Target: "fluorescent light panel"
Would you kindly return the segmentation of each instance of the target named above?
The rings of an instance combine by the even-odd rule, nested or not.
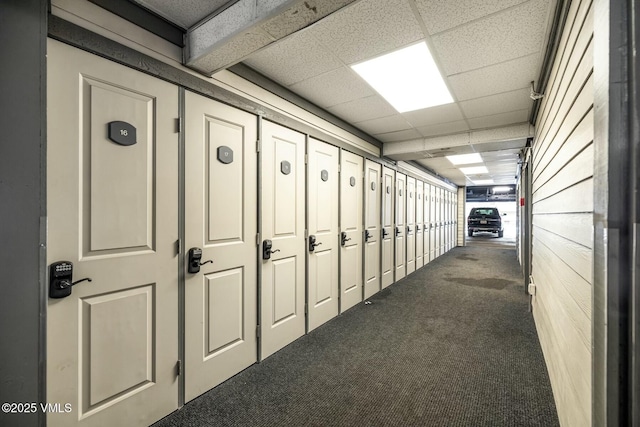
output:
[[[505,186],[495,186],[497,187],[493,187],[493,192],[496,193],[505,192],[509,192],[511,191],[511,187]]]
[[[416,44],[370,60],[350,66],[357,73],[395,108],[400,113],[436,106],[454,102],[425,42]]]
[[[483,162],[482,158],[479,153],[473,153],[469,154],[456,155],[446,156],[447,159],[454,165],[459,165],[479,163]]]
[[[495,182],[491,179],[486,179],[488,180],[479,180],[471,181],[476,185],[487,185],[492,184]]]
[[[484,174],[488,173],[486,166],[476,166],[472,167],[460,168],[460,170],[463,174],[468,175]]]

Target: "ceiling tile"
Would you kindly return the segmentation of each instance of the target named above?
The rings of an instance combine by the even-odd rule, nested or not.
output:
[[[380,134],[384,133],[410,129],[411,125],[399,114],[393,115],[357,123],[354,123],[355,126],[370,134]]]
[[[350,69],[343,67],[303,81],[295,84],[289,87],[290,89],[314,103],[325,108],[357,99],[374,95],[374,91]]]
[[[403,115],[414,127],[425,126],[447,122],[451,122],[464,119],[459,107],[456,103],[449,104],[403,113]]]
[[[375,95],[340,104],[327,109],[329,111],[347,121],[353,123],[361,122],[382,117],[390,116],[396,113],[395,109],[392,107],[383,99],[379,95]]]
[[[480,97],[492,94],[530,87],[530,82],[536,80],[538,75],[540,59],[540,54],[536,53],[523,57],[471,71],[454,75],[448,77],[449,84],[458,101],[461,101]]]
[[[310,28],[311,33],[322,43],[329,48],[345,63],[349,64],[371,58],[377,55],[391,51],[422,39],[424,35],[411,9],[405,0],[360,0],[352,6],[347,7],[329,16]]]
[[[191,0],[186,2],[180,1],[152,0],[132,0],[138,3],[157,13],[172,22],[186,28],[190,27],[207,17],[220,8],[229,3],[229,0]]]
[[[530,89],[521,89],[519,90],[488,96],[467,101],[460,102],[460,105],[467,118],[472,118],[492,115],[519,110],[529,109],[532,105],[533,101],[530,97]]]
[[[482,129],[511,124],[527,122],[528,118],[529,110],[528,109],[515,111],[494,115],[468,119],[468,121],[472,129]]]
[[[289,86],[293,84],[327,72],[342,67],[342,63],[317,42],[315,38],[311,37],[308,31],[301,31],[294,36],[286,38],[267,47],[253,54],[244,62],[251,67],[271,78],[282,85]]]
[[[475,69],[517,58],[540,51],[543,46],[549,12],[549,0],[530,0],[530,1],[504,11],[436,35],[431,38],[446,74],[450,75]]]
[[[485,1],[471,0],[441,1],[424,0],[415,0],[416,5],[425,24],[430,34],[438,33],[443,31],[491,14],[515,5],[522,3],[528,0],[483,0]]]
[[[457,121],[446,123],[437,124],[426,126],[417,127],[417,131],[418,130],[422,136],[426,137],[439,135],[443,135],[467,131],[469,127],[466,121],[462,120],[461,121]]]

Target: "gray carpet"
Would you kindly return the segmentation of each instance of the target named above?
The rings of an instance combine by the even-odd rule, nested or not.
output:
[[[405,279],[393,285],[370,299],[371,305],[360,304],[258,364],[251,367],[157,423],[157,427],[172,426],[557,426],[558,420],[549,381],[531,314],[527,310],[527,300],[522,289],[522,278],[513,250],[466,247],[454,249]]]

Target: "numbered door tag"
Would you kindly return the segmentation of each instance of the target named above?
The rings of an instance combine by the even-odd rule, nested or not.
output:
[[[128,123],[121,121],[113,121],[108,124],[108,135],[109,139],[116,143],[120,145],[127,146],[133,145],[137,143],[136,136],[136,128],[132,125]]]

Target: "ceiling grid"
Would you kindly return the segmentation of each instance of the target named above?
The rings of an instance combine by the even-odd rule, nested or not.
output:
[[[509,132],[516,125],[526,125],[533,107],[529,85],[539,77],[556,0],[357,0],[301,29],[250,54],[243,62],[253,69],[383,142],[383,152],[394,160],[414,160],[459,185],[472,185],[472,181],[443,157],[450,154],[480,153],[496,185],[514,183],[518,149],[525,146],[530,129],[519,133]],[[453,103],[403,113],[399,113],[350,67],[355,64],[423,41],[427,44],[453,98]],[[186,27],[215,14],[214,6],[229,7],[230,1],[185,0],[179,4],[169,0],[134,0],[146,5],[174,22]],[[322,0],[306,0],[305,5],[312,8]],[[486,140],[472,140],[471,135],[486,135]],[[285,14],[275,22],[286,22]]]

